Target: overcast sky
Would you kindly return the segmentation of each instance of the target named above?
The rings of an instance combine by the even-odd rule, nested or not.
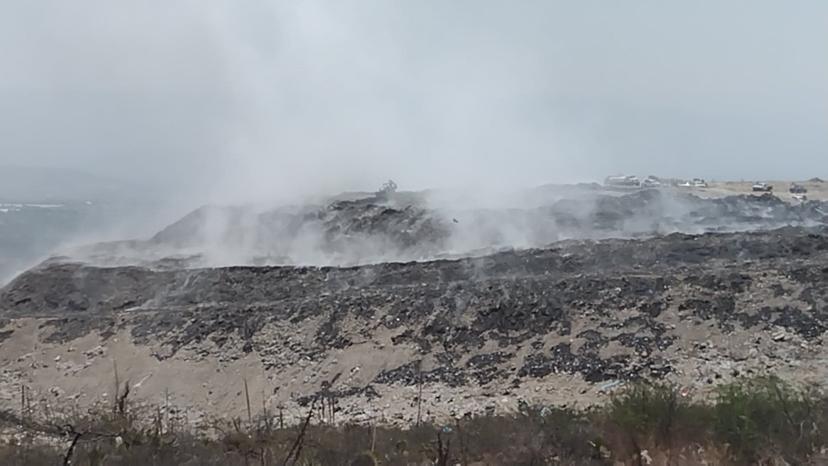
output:
[[[735,179],[828,177],[828,2],[823,0],[665,1],[504,1],[388,0],[266,1],[153,0],[129,2],[73,0],[0,0],[0,164],[69,167],[151,186],[155,192],[212,202],[279,199],[289,195],[374,187],[392,177],[404,188],[493,183],[511,185],[601,179],[610,172]]]

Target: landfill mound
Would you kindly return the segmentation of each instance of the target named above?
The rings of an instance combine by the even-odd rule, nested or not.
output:
[[[704,396],[711,387],[738,376],[771,372],[797,382],[824,382],[828,373],[824,335],[828,322],[828,228],[784,227],[769,231],[665,235],[652,238],[563,241],[545,248],[505,251],[480,257],[348,267],[235,267],[164,270],[141,267],[100,267],[79,263],[47,263],[20,276],[0,292],[0,350],[4,375],[0,384],[0,404],[12,404],[24,385],[54,403],[87,404],[107,398],[113,374],[134,384],[131,394],[142,400],[177,404],[193,422],[206,415],[240,416],[251,392],[257,405],[278,406],[295,417],[327,380],[338,380],[330,392],[342,420],[382,419],[405,424],[422,415],[426,418],[514,409],[520,403],[598,404],[615,388],[638,378],[669,379],[684,387],[689,396]],[[774,201],[760,197],[768,205],[761,218],[773,217]],[[702,205],[723,210],[742,200]]]
[[[488,254],[507,248],[542,247],[561,240],[647,237],[678,232],[691,234],[780,228],[784,226],[815,226],[828,222],[828,205],[819,201],[791,204],[770,194],[704,198],[674,190],[642,190],[624,194],[610,193],[592,187],[545,195],[535,192],[532,205],[463,205],[450,201],[437,200],[426,194],[396,195],[337,201],[325,206],[301,206],[260,209],[249,207],[203,207],[189,214],[147,240],[98,244],[66,252],[63,261],[83,261],[102,266],[137,265],[165,269],[236,265],[320,265],[348,266],[387,262],[418,261]]]

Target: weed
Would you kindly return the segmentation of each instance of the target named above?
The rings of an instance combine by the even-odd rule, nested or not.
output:
[[[826,403],[806,391],[794,388],[774,376],[746,379],[720,387],[714,408],[715,418],[714,430],[717,438],[726,444],[735,461],[758,462],[762,457],[779,456],[789,462],[802,463],[826,441],[823,434],[826,420]]]
[[[121,384],[115,400],[86,411],[72,411],[61,415],[50,411],[38,420],[32,411],[13,409],[0,412],[0,464],[13,466],[69,464],[130,466],[150,464],[160,466],[184,464],[244,466],[315,465],[368,466],[391,464],[581,465],[636,464],[688,465],[693,464],[819,464],[828,444],[828,404],[822,396],[790,386],[774,377],[741,380],[721,387],[711,402],[692,401],[681,396],[674,386],[659,384],[633,384],[611,399],[607,405],[586,411],[522,404],[516,412],[454,419],[443,424],[424,422],[403,429],[371,423],[333,425],[330,416],[314,416],[328,392],[320,392],[298,425],[275,424],[264,407],[260,418],[247,413],[241,418],[214,423],[214,435],[197,434],[184,424],[172,425],[159,408],[140,408],[129,400],[129,383]]]

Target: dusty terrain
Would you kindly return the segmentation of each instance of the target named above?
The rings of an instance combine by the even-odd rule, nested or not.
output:
[[[0,404],[18,405],[21,384],[27,386],[46,410],[103,401],[112,393],[115,377],[132,382],[135,397],[160,404],[175,404],[193,422],[203,415],[241,416],[246,406],[242,388],[247,381],[253,406],[283,407],[286,415],[295,415],[324,382],[342,373],[334,388],[341,421],[379,417],[389,422],[411,422],[417,415],[419,386],[422,381],[422,417],[515,409],[520,401],[583,405],[602,401],[614,387],[639,377],[670,378],[700,397],[715,384],[739,375],[772,372],[800,382],[823,383],[826,377],[826,281],[828,277],[828,231],[820,227],[744,233],[673,234],[650,239],[563,242],[544,249],[503,252],[479,258],[348,267],[239,267],[165,271],[136,267],[101,268],[81,264],[51,263],[23,275],[3,289]]]
[[[337,379],[330,393],[339,420],[379,419],[398,424],[459,414],[510,411],[522,403],[547,403],[583,406],[604,402],[613,390],[639,378],[666,379],[682,385],[686,395],[703,397],[717,384],[742,375],[773,373],[794,381],[822,386],[828,376],[828,349],[822,339],[828,323],[828,205],[822,201],[787,202],[776,196],[738,193],[745,186],[714,184],[703,193],[668,189],[610,193],[598,187],[545,188],[522,208],[438,208],[425,202],[405,203],[400,197],[339,200],[328,206],[257,211],[224,207],[216,228],[216,208],[201,208],[147,240],[92,245],[75,256],[56,257],[28,271],[0,290],[0,406],[19,407],[23,392],[45,412],[110,402],[116,382],[129,382],[136,400],[169,407],[172,414],[198,424],[205,416],[236,417],[245,414],[248,396],[255,411],[266,409],[294,419],[327,381]],[[217,244],[225,251],[245,251],[248,266],[207,266]],[[309,254],[338,266],[295,265]]]
[[[367,196],[356,200],[356,195],[324,205],[305,205],[263,209],[246,206],[207,206],[196,210],[146,240],[118,241],[63,251],[63,256],[54,260],[78,261],[105,266],[135,265],[157,269],[169,269],[241,265],[326,265],[349,266],[376,263],[432,260],[490,254],[504,249],[543,247],[557,241],[575,239],[635,238],[679,232],[695,234],[713,231],[743,231],[778,228],[786,225],[811,226],[825,223],[828,212],[826,201],[791,202],[772,194],[743,192],[716,187],[704,189],[676,188],[650,189],[607,189],[597,184],[566,186],[546,186],[509,195],[483,199],[461,193],[399,193],[386,197]]]

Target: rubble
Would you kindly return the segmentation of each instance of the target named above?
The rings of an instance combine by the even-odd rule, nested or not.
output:
[[[769,364],[793,364],[814,348],[821,348],[828,320],[828,228],[786,228],[770,231],[741,233],[674,234],[643,240],[568,241],[548,248],[504,252],[477,258],[405,263],[389,263],[347,268],[317,267],[235,267],[168,271],[132,267],[102,268],[79,264],[50,264],[25,273],[0,292],[0,318],[10,321],[27,317],[39,319],[44,342],[69,344],[93,332],[104,336],[127,332],[134,344],[152,346],[157,359],[215,360],[220,366],[254,354],[266,371],[293,370],[301,384],[314,384],[324,360],[351,375],[336,396],[368,403],[392,387],[443,386],[450,390],[483,387],[514,389],[567,376],[597,386],[600,393],[630,380],[695,377],[706,386]],[[372,365],[342,366],[341,360],[359,359],[363,351],[375,351]],[[82,352],[87,362],[107,354],[103,345]],[[401,361],[385,354],[409,354]]]
[[[825,205],[815,201],[791,205],[770,194],[709,199],[659,190],[641,190],[624,195],[558,200],[552,204],[515,211],[442,212],[423,206],[393,206],[397,193],[384,199],[341,200],[323,208],[261,213],[255,219],[262,245],[273,231],[301,236],[310,223],[318,228],[321,248],[330,257],[356,250],[347,266],[305,265],[193,267],[189,260],[125,266],[52,259],[26,272],[0,290],[0,345],[23,339],[17,328],[29,321],[34,353],[13,357],[19,366],[42,371],[49,382],[43,393],[79,393],[75,387],[61,388],[60,381],[97,370],[109,377],[120,344],[147,352],[144,368],[211,366],[210,372],[222,373],[228,368],[254,366],[263,379],[281,383],[272,396],[289,406],[306,406],[321,382],[336,373],[347,374],[329,394],[341,402],[344,415],[374,416],[388,403],[391,417],[410,420],[420,390],[427,412],[484,412],[493,408],[492,397],[516,400],[594,401],[631,382],[642,378],[677,381],[694,394],[739,375],[795,368],[803,379],[828,356],[823,340],[828,324],[828,231]],[[538,234],[523,249],[497,248],[476,254],[443,254],[463,230],[516,220]],[[197,245],[203,211],[167,229],[149,242],[155,246],[186,247]],[[199,385],[204,397],[222,398],[226,386],[206,383]],[[404,262],[364,260],[383,256],[383,248],[403,254]],[[509,239],[491,234],[482,245],[496,246]],[[239,232],[231,229],[223,239],[232,243]],[[273,258],[290,251],[273,249]],[[828,377],[816,368],[812,377]]]
[[[742,231],[823,224],[828,220],[828,207],[821,201],[802,201],[792,205],[771,194],[704,198],[671,189],[642,189],[630,192],[613,193],[583,188],[578,195],[570,197],[548,196],[535,205],[500,208],[456,207],[413,194],[406,197],[396,193],[335,201],[325,206],[284,207],[262,210],[245,207],[202,207],[162,230],[148,240],[105,243],[77,249],[49,262],[84,262],[104,266],[136,265],[162,270],[229,265],[313,265],[350,266],[374,263],[417,261],[490,254],[502,248],[521,247],[543,247],[560,240],[646,237],[678,232],[692,234],[711,232]],[[74,305],[82,307],[86,304],[79,295]],[[130,301],[124,300],[119,305],[130,306]]]

